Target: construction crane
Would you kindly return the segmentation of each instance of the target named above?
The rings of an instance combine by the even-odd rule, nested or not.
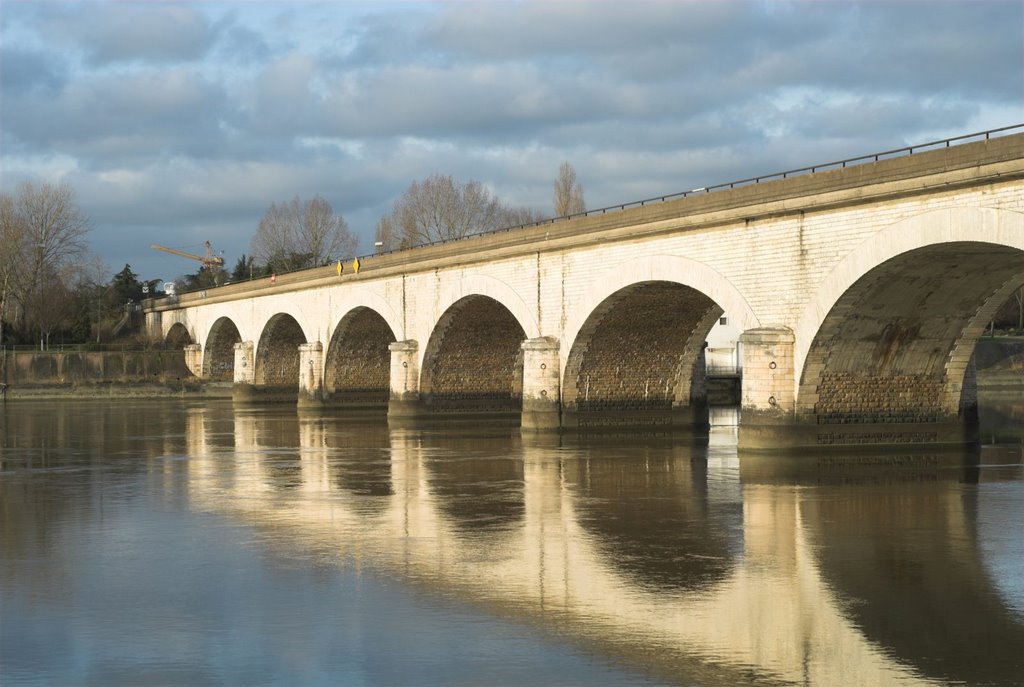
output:
[[[204,268],[220,269],[224,263],[223,257],[214,255],[210,241],[205,241],[205,256],[201,256],[177,249],[167,247],[156,244],[152,244],[151,248],[201,262]]]

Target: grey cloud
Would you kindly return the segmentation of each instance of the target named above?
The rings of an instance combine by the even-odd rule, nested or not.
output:
[[[505,3],[469,5],[454,4],[449,6],[425,32],[430,44],[480,59],[520,60],[526,55],[534,57],[557,56],[586,59],[682,43],[708,44],[720,39],[723,31],[735,31],[741,34],[751,21],[749,6],[739,3],[645,3],[639,12],[635,5],[626,4],[546,3],[534,2],[514,5]]]
[[[249,27],[238,25],[226,25],[221,34],[220,39],[214,51],[215,56],[219,59],[229,62],[250,63],[263,63],[272,59],[274,53],[268,41],[261,35]]]
[[[90,3],[69,8],[65,6],[46,13],[40,27],[43,35],[56,40],[61,44],[75,46],[83,52],[88,62],[98,65],[120,62],[136,61],[158,63],[189,61],[201,58],[210,48],[216,39],[216,34],[203,14],[187,4],[169,3],[109,3],[97,4]]]
[[[1024,23],[1024,4],[1005,2],[920,2],[912,3],[867,3],[841,6],[840,22],[831,4],[806,5],[804,21],[809,39],[796,51],[780,43],[767,44],[760,60],[749,68],[751,78],[768,83],[811,86],[855,91],[883,89],[887,93],[981,95],[994,98],[1021,97],[1020,84],[1011,85],[1024,63],[1024,44],[1021,40],[1021,28]]]
[[[320,193],[342,212],[369,248],[375,221],[412,180],[437,172],[481,180],[507,201],[550,211],[550,185],[561,159],[572,160],[594,208],[917,142],[937,131],[963,132],[974,120],[1024,104],[1020,3],[729,3],[460,3],[393,8],[349,5],[218,7],[208,18],[190,5],[88,5],[93,17],[74,6],[47,7],[36,25],[55,37],[54,14],[94,25],[68,28],[61,40],[89,58],[76,74],[72,54],[5,39],[2,120],[6,165],[15,152],[19,174],[32,170],[28,158],[61,153],[74,159],[70,180],[97,226],[95,237],[131,236],[131,243],[110,241],[110,250],[147,257],[150,242],[184,245],[210,239],[232,259],[246,251],[257,222],[271,202]],[[134,12],[159,11],[138,21],[159,27],[167,7],[181,9],[199,30],[182,26],[178,48],[103,47],[127,6]]]
[[[67,76],[67,66],[51,55],[35,49],[4,46],[0,51],[0,82],[4,93],[17,94],[33,91],[53,92],[58,89],[65,83]]]
[[[218,85],[187,69],[167,69],[158,71],[143,70],[85,77],[69,83],[57,94],[29,94],[5,103],[4,132],[41,152],[62,151],[80,156],[85,166],[92,166],[92,161],[114,162],[127,157],[149,157],[170,154],[189,154],[201,157],[209,153],[219,135],[218,113],[225,109],[225,97]]]

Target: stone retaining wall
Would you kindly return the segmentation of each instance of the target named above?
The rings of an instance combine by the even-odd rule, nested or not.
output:
[[[150,382],[175,381],[193,376],[185,365],[184,350],[149,350],[144,351],[88,352],[28,351],[4,351],[0,356],[0,382],[13,387],[32,386],[86,385],[101,383]]]

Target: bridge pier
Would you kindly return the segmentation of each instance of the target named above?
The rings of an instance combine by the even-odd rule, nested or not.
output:
[[[746,331],[740,337],[743,353],[742,403],[737,445],[741,451],[791,453],[879,450],[902,448],[958,449],[977,442],[977,406],[973,368],[969,367],[964,381],[960,413],[923,408],[913,417],[896,410],[879,410],[867,411],[859,409],[859,387],[854,386],[847,392],[849,411],[838,415],[798,410],[795,396],[794,335],[788,328],[765,328]],[[910,389],[903,391],[889,390],[893,397],[889,404],[894,407],[899,405],[898,393],[917,393]]]
[[[159,342],[164,340],[164,336],[162,318],[163,312],[150,310],[145,313],[145,321],[144,330],[147,336],[150,340]]]
[[[523,353],[522,408],[521,431],[556,431],[560,429],[560,384],[559,343],[557,339],[550,337],[541,337],[524,341],[521,346]]]
[[[323,390],[324,364],[323,346],[320,341],[310,343],[298,344],[299,356],[299,377],[298,384],[299,388],[298,401],[298,406],[317,406],[323,404],[324,399]]]
[[[201,344],[196,343],[184,346],[184,355],[185,365],[194,376],[202,378],[203,374],[203,353]]]
[[[795,420],[794,363],[793,353],[795,337],[792,331],[786,328],[762,328],[745,331],[739,338],[742,348],[742,371],[741,415],[739,429],[739,448],[744,449],[763,449],[777,446],[778,436],[792,428]]]
[[[389,350],[391,355],[390,368],[390,387],[388,409],[388,421],[406,421],[411,420],[422,414],[419,391],[418,342],[413,339],[389,343]]]
[[[254,400],[255,394],[255,380],[254,345],[252,341],[245,341],[234,344],[233,389],[233,400],[237,402],[250,402]]]

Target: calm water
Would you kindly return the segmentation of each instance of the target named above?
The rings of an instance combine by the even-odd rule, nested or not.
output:
[[[1003,443],[976,456],[888,458],[867,466],[739,460],[733,427],[718,427],[703,441],[653,437],[527,440],[511,429],[389,430],[384,421],[301,414],[286,406],[243,411],[223,402],[9,402],[0,408],[0,685],[249,685],[1024,684],[1024,474],[1020,455],[1024,404],[995,407],[985,435]]]

